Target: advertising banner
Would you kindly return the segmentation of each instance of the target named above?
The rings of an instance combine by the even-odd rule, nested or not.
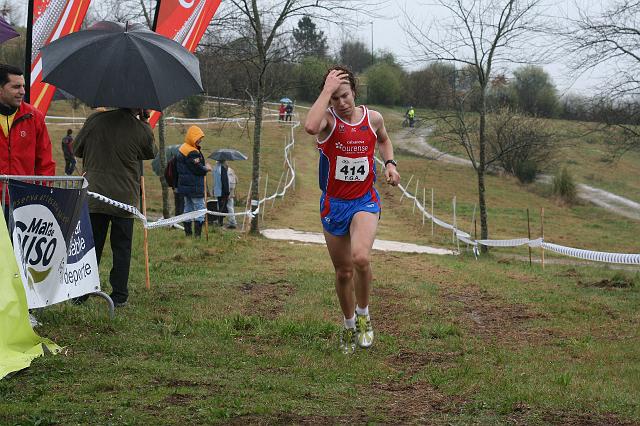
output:
[[[10,226],[15,256],[26,293],[29,308],[38,308],[61,302],[70,298],[99,290],[99,282],[97,265],[87,206],[87,197],[86,180],[82,189],[63,189],[9,180],[10,207]]]
[[[27,17],[27,24],[31,31],[30,48],[31,56],[27,60],[29,65],[24,72],[30,72],[30,87],[29,102],[46,115],[49,106],[55,91],[55,87],[42,82],[42,62],[39,49],[55,40],[78,30],[82,24],[91,0],[30,0],[33,4],[31,16]]]
[[[64,297],[64,300],[81,296],[93,292],[100,291],[100,285],[99,274],[94,242],[89,214],[88,205],[84,200],[81,214],[68,245],[67,258],[67,262],[63,279],[63,286],[59,294]]]
[[[221,2],[221,0],[160,0],[158,8],[156,12],[156,17],[154,25],[154,31],[169,38],[173,39],[192,52],[194,52]],[[153,111],[149,120],[150,125],[154,127],[160,116],[159,112]]]

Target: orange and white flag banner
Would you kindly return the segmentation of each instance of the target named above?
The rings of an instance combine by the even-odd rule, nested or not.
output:
[[[33,0],[33,15],[28,17],[27,25],[32,27],[31,44],[30,73],[30,103],[42,112],[46,114],[55,91],[55,87],[47,83],[42,82],[42,62],[40,49],[52,41],[79,30],[92,0]]]
[[[222,0],[160,0],[159,3],[154,31],[158,33],[174,40],[181,44],[190,51],[194,52],[197,47]],[[152,127],[156,124],[160,116],[159,112],[153,111],[149,121]]]

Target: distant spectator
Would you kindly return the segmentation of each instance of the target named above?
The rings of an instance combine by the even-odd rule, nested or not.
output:
[[[293,104],[292,103],[288,103],[285,108],[286,116],[285,121],[291,121],[292,117],[293,108]]]
[[[227,203],[228,223],[228,229],[235,229],[237,226],[237,221],[235,215],[235,191],[237,186],[238,180],[234,170],[230,167],[227,167],[227,171],[229,190],[229,194]]]
[[[184,213],[205,209],[205,204],[204,200],[205,192],[205,175],[212,170],[211,166],[205,162],[200,145],[205,136],[203,131],[197,126],[190,126],[185,137],[185,141],[179,148],[180,154],[177,158],[178,172],[178,185],[177,192],[184,197]],[[201,236],[202,226],[205,219],[205,214],[195,219],[193,231],[192,229],[192,221],[184,222],[185,235],[190,236],[194,234],[197,239]]]
[[[66,135],[62,140],[61,143],[65,161],[65,175],[72,175],[74,172],[76,164],[76,160],[74,155],[73,144],[73,139],[72,135],[73,131],[72,129],[68,129]]]
[[[217,198],[218,212],[223,213],[228,213],[228,200],[230,192],[229,187],[228,168],[225,161],[218,161],[213,171],[214,185],[214,190],[213,195]],[[221,227],[223,224],[224,216],[218,216],[218,223]]]
[[[281,103],[279,109],[279,121],[284,121],[285,117],[286,108],[284,104],[285,103]]]

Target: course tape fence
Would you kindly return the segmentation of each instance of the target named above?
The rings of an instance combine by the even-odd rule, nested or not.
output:
[[[590,261],[621,264],[640,265],[640,254],[634,254],[616,253],[595,251],[564,246],[544,241],[542,238],[533,239],[525,238],[493,240],[495,239],[479,240],[471,239],[471,235],[440,219],[429,213],[416,196],[407,191],[405,187],[399,184],[398,187],[407,199],[413,200],[415,206],[425,217],[441,227],[452,231],[457,239],[469,245],[473,246],[476,256],[479,254],[478,245],[482,245],[496,247],[514,247],[526,245],[532,248],[543,247],[541,248],[561,255],[568,256]],[[378,158],[375,160],[384,167],[383,162]]]
[[[594,251],[564,246],[544,241],[542,238],[532,239],[527,238],[474,240],[469,233],[463,231],[429,213],[416,197],[399,183],[398,187],[407,199],[413,200],[415,206],[426,218],[442,228],[452,231],[456,239],[473,247],[474,254],[479,255],[478,245],[494,247],[514,247],[526,245],[532,248],[540,248],[562,255],[590,261],[634,265],[640,265],[640,254],[630,254]],[[263,120],[263,123],[283,123],[291,125],[290,130],[290,142],[284,146],[285,163],[287,167],[287,176],[282,190],[276,189],[276,192],[257,201],[254,209],[235,213],[236,216],[244,216],[253,217],[259,213],[266,202],[285,195],[287,191],[295,182],[295,168],[291,160],[291,152],[295,144],[295,129],[300,125],[300,121],[284,122],[277,120]],[[180,215],[151,222],[136,208],[110,199],[98,194],[89,191],[89,195],[102,201],[123,209],[133,214],[141,220],[146,228],[151,229],[172,225],[199,217],[206,214],[221,216],[229,216],[229,214],[216,212],[204,209]],[[240,125],[253,121],[253,118],[230,118],[212,117],[200,119],[190,119],[175,117],[166,117],[165,120],[174,123],[236,123]],[[84,122],[84,118],[47,116],[47,119],[62,120],[70,120],[74,123]],[[215,100],[235,102],[252,103],[250,101],[228,98],[216,98],[206,96],[207,100]],[[376,157],[376,161],[384,167],[383,161]],[[264,116],[270,116],[278,114],[268,113]],[[274,102],[264,104],[279,105]]]
[[[110,205],[126,211],[142,221],[144,227],[148,229],[154,229],[162,227],[168,227],[183,222],[190,221],[208,214],[216,216],[230,216],[231,214],[202,209],[167,218],[160,219],[156,221],[149,221],[147,217],[135,207],[109,198],[101,194],[90,191],[88,191],[88,195],[98,200]],[[259,214],[265,203],[278,197],[284,197],[288,189],[294,184],[296,175],[294,165],[291,159],[291,153],[295,145],[295,128],[299,126],[300,122],[291,122],[290,135],[290,142],[285,145],[284,150],[285,163],[287,167],[287,175],[282,190],[278,187],[274,193],[258,200],[254,209],[234,213],[234,216],[247,216],[251,218]]]

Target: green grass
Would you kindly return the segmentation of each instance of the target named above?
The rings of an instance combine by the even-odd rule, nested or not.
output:
[[[271,240],[212,228],[208,241],[185,240],[178,230],[158,229],[149,232],[152,289],[145,291],[141,228],[137,223],[130,281],[131,305],[118,311],[115,321],[108,320],[103,302],[93,298],[84,306],[61,304],[41,311],[39,333],[65,346],[64,354],[36,359],[30,368],[0,381],[0,424],[112,424],[319,423],[524,424],[640,422],[640,338],[637,309],[640,298],[640,274],[591,266],[549,265],[543,270],[518,261],[496,262],[501,249],[477,260],[470,254],[446,257],[373,252],[374,279],[371,309],[377,341],[371,349],[346,357],[337,350],[340,315],[334,291],[332,266],[324,247]],[[510,180],[491,176],[488,183],[492,238],[526,236],[526,208],[545,207],[545,235],[555,241],[581,247],[637,251],[629,236],[638,234],[638,223],[604,215],[593,206],[561,208]],[[294,154],[298,175],[295,191],[267,206],[263,227],[285,227],[318,232],[316,159],[312,138],[298,132]],[[457,194],[459,221],[468,230],[476,192],[472,173],[406,155],[398,156],[403,180],[412,174],[436,190],[436,213],[444,218],[451,213],[451,195]],[[380,238],[452,247],[451,234],[438,229],[434,237],[396,190],[380,186],[384,209],[379,229]],[[285,128],[266,126],[262,168],[272,192],[282,171],[282,146]],[[207,130],[206,150],[230,144],[250,154],[246,132],[229,126],[222,131]],[[160,210],[158,180],[149,177],[149,203],[154,212]],[[235,163],[243,186],[248,188],[250,161]],[[103,285],[107,292],[110,255],[107,248],[100,269]],[[170,128],[171,141],[179,140],[179,129]],[[526,256],[526,249],[511,250]]]

